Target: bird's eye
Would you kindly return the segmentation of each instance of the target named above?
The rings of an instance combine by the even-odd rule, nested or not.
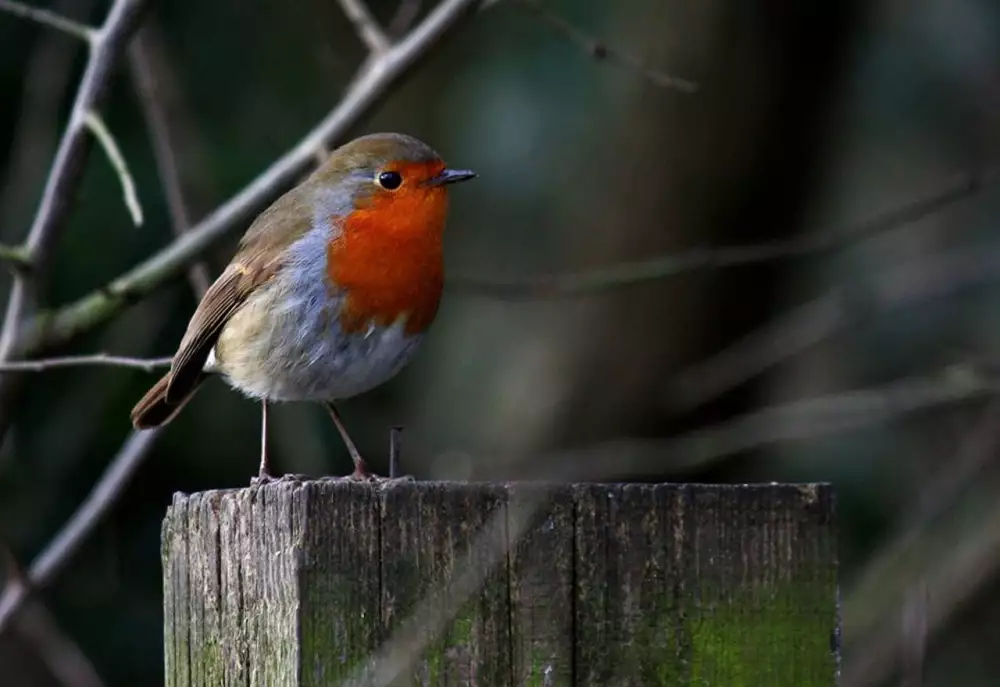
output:
[[[396,190],[402,183],[402,177],[399,172],[391,171],[387,171],[379,174],[377,178],[378,184],[385,189],[390,190]]]

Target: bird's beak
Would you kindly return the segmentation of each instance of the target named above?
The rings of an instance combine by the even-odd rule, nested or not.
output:
[[[437,175],[425,181],[423,185],[431,187],[443,186],[449,184],[465,181],[475,178],[477,174],[470,170],[458,170],[446,168]]]

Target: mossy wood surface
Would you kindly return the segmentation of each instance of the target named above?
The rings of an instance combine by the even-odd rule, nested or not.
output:
[[[363,484],[314,481],[176,496],[162,525],[166,686],[298,685],[642,685],[754,687],[832,687],[837,684],[839,635],[834,497],[827,485],[562,485],[414,482],[379,488]]]

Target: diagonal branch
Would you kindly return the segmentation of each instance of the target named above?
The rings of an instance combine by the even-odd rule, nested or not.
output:
[[[190,229],[191,219],[181,174],[181,166],[176,149],[181,147],[184,117],[180,111],[178,94],[165,52],[152,25],[146,24],[134,37],[128,51],[130,72],[149,133],[158,172],[164,192],[174,234],[178,236]],[[190,267],[188,277],[197,299],[210,287],[212,279],[207,263],[200,261]]]
[[[676,77],[646,66],[641,59],[612,48],[605,43],[588,35],[570,23],[560,15],[544,6],[539,0],[519,0],[520,5],[535,13],[553,28],[584,49],[589,55],[597,60],[613,62],[639,74],[654,85],[666,88],[673,88],[686,93],[692,93],[698,90],[698,84],[683,78]]]
[[[603,268],[562,275],[515,278],[492,278],[458,274],[448,280],[449,288],[461,292],[504,300],[511,300],[585,296],[618,288],[667,279],[699,270],[745,266],[819,254],[839,248],[850,242],[890,231],[926,217],[946,207],[977,194],[985,184],[998,180],[997,169],[977,175],[966,176],[950,183],[940,191],[885,212],[857,225],[822,230],[801,238],[752,245],[712,248],[695,248],[677,254]]]
[[[133,31],[137,28],[145,0],[116,0],[103,26],[93,34],[89,59],[79,86],[66,129],[62,137],[35,216],[26,241],[27,256],[33,267],[30,275],[20,274],[15,276],[0,338],[0,361],[10,360],[17,352],[17,345],[26,317],[33,306],[36,279],[42,278],[69,213],[73,192],[81,176],[91,140],[86,123],[87,114],[98,110],[107,93],[110,73]]]
[[[0,244],[0,262],[7,264],[14,272],[26,272],[30,270],[31,262],[29,258],[27,249],[21,246],[11,246]]]
[[[48,10],[29,6],[15,0],[0,0],[0,10],[62,32],[89,43],[93,43],[98,33],[95,29],[82,23],[74,21]]]
[[[338,0],[343,12],[352,23],[359,36],[373,54],[381,55],[390,49],[391,45],[390,39],[380,26],[363,0]]]
[[[1000,244],[988,244],[959,249],[934,257],[864,275],[829,290],[824,294],[776,318],[720,352],[679,372],[670,386],[668,394],[675,407],[690,410],[702,405],[791,358],[848,327],[883,314],[933,298],[947,297],[963,290],[994,282],[1000,273]]]
[[[48,545],[32,562],[24,581],[12,581],[4,588],[0,601],[0,634],[10,621],[27,599],[31,590],[42,588],[51,582],[94,529],[122,493],[161,430],[157,428],[140,432],[134,431],[85,500]]]

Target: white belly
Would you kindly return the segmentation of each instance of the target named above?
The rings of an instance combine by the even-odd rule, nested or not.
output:
[[[395,376],[412,358],[422,340],[422,335],[405,335],[403,319],[388,327],[371,326],[363,333],[344,333],[334,317],[324,318],[328,322],[303,321],[287,312],[263,309],[251,301],[237,313],[223,331],[208,363],[217,366],[232,386],[250,397],[272,401],[331,401],[350,397],[368,391]]]

